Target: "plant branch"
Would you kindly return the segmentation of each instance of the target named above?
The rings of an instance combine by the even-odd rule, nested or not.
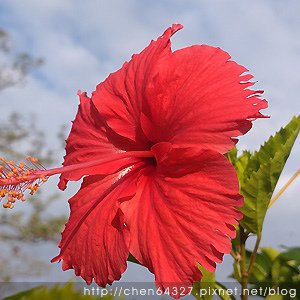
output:
[[[250,277],[253,270],[253,269],[255,262],[257,253],[260,243],[261,239],[261,235],[260,235],[258,236],[257,236],[255,245],[253,251],[251,255],[249,264],[247,274],[248,272],[248,277]]]
[[[235,261],[239,261],[238,256],[232,249],[230,253],[230,254],[234,259]]]

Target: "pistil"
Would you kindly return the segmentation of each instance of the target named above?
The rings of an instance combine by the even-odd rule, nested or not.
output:
[[[153,153],[150,151],[129,151],[127,152],[116,153],[98,160],[89,161],[47,170],[42,164],[40,164],[37,158],[26,156],[26,160],[30,162],[32,166],[28,166],[25,162],[21,162],[17,165],[14,161],[9,161],[0,156],[0,200],[5,197],[6,197],[7,202],[3,204],[3,208],[13,208],[16,200],[26,201],[25,194],[24,194],[28,189],[30,195],[33,195],[43,183],[47,181],[49,177],[55,175],[95,166],[100,166],[103,164],[123,159],[135,157],[138,158],[149,158],[153,157]]]

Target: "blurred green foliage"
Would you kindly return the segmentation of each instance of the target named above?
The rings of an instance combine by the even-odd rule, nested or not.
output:
[[[12,211],[0,210],[0,245],[2,252],[0,259],[0,281],[8,281],[15,280],[20,275],[30,276],[40,272],[43,267],[41,261],[37,261],[36,255],[27,255],[25,250],[28,249],[28,245],[42,241],[48,241],[57,243],[66,220],[66,215],[58,215],[54,217],[49,217],[47,211],[49,204],[58,199],[58,194],[46,195],[39,191],[29,199],[26,211]],[[47,145],[44,133],[37,128],[34,116],[28,118],[16,113],[14,113],[4,119],[2,114],[0,125],[0,155],[15,161],[24,160],[26,155],[38,157],[40,162],[46,167],[55,162],[53,152],[58,149],[52,149]],[[0,91],[13,86],[23,81],[28,73],[33,70],[43,62],[40,58],[34,58],[29,54],[13,51],[8,33],[0,28]],[[7,99],[1,99],[0,93],[0,101],[7,101]],[[12,255],[14,259],[9,259]]]
[[[24,81],[26,75],[32,71],[36,68],[43,64],[43,59],[34,57],[28,53],[22,52],[16,52],[11,45],[11,41],[8,33],[4,30],[0,28],[0,91],[6,88],[14,86]]]
[[[49,204],[59,199],[58,193],[55,193],[45,196],[43,192],[39,190],[35,195],[30,197],[30,201],[27,202],[26,211],[7,211],[3,209],[0,210],[0,224],[1,228],[0,235],[0,246],[14,256],[14,261],[8,260],[6,255],[0,255],[0,281],[10,281],[17,276],[25,273],[29,276],[40,272],[43,268],[41,262],[32,263],[38,258],[34,256],[30,257],[26,254],[26,245],[42,241],[58,243],[62,229],[66,221],[66,216],[62,214],[49,217],[47,211]],[[27,154],[40,158],[41,163],[45,166],[54,163],[53,151],[46,146],[44,135],[35,127],[33,118],[28,122],[19,115],[13,114],[6,122],[2,122],[0,129],[0,156],[8,157],[13,160],[19,161],[24,159]],[[23,264],[15,264],[19,260]]]
[[[30,290],[19,293],[2,299],[3,300],[90,300],[99,299],[99,296],[95,295],[96,296],[88,295],[84,295],[82,291],[76,291],[71,283],[69,283],[62,287],[60,286],[56,286],[52,288],[42,287],[35,288]],[[100,298],[106,300],[120,299],[121,298],[116,298],[112,295],[113,296],[108,295]]]

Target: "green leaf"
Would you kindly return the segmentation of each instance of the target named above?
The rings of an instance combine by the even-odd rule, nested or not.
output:
[[[280,256],[281,260],[286,261],[294,261],[298,264],[300,264],[300,247],[296,247],[292,248],[288,248],[288,250],[287,251],[280,254]]]
[[[269,203],[280,175],[289,156],[300,129],[300,114],[298,117],[294,117],[288,124],[273,136],[257,151],[252,154],[250,152],[246,151],[233,163],[237,171],[240,184],[240,189],[241,193],[244,197],[245,201],[244,205],[241,210],[243,212],[244,216],[240,223],[245,229],[260,236],[262,230],[262,226]]]
[[[229,294],[228,291],[229,291],[225,286],[218,282],[216,282],[215,285],[215,289],[219,290],[218,291],[218,293],[217,293],[220,299],[225,300],[235,300],[235,297],[234,296]]]
[[[257,253],[255,263],[254,263],[252,272],[251,277],[251,282],[261,282],[266,281],[269,279],[269,275],[272,267],[271,263],[268,258],[263,255],[264,254]],[[252,253],[249,253],[249,258],[251,254]]]
[[[210,300],[215,299],[213,295],[215,290],[219,291],[215,294],[221,299],[226,300],[235,300],[235,297],[232,295],[230,295],[229,291],[225,286],[220,283],[215,281],[215,273],[213,273],[209,272],[199,265],[198,266],[198,267],[203,275],[203,277],[200,282],[195,282],[193,287],[192,294],[196,299],[203,300]]]
[[[278,270],[273,267],[272,270],[273,280],[279,283],[286,283],[293,284],[297,283],[300,289],[300,250],[300,248],[299,247],[296,247],[292,248],[287,248],[287,251],[280,253],[275,260],[273,264],[275,267],[279,268],[280,265],[279,273]]]
[[[197,299],[210,300],[213,298],[212,291],[214,290],[215,286],[215,273],[209,272],[202,267],[203,266],[197,265],[200,270],[203,276],[200,282],[195,282],[193,286],[192,295]]]
[[[237,148],[235,147],[230,151],[225,154],[225,155],[232,164],[235,165],[236,162],[238,158],[237,155]]]
[[[249,281],[252,287],[258,290],[261,288],[265,289],[265,288],[274,290],[285,290],[291,293],[299,295],[300,293],[300,270],[299,268],[300,262],[297,261],[300,248],[288,248],[288,250],[284,252],[279,252],[278,250],[271,248],[262,248],[258,254],[254,266],[252,275]],[[281,298],[271,297],[271,296],[266,299],[291,299],[288,295]],[[248,259],[251,253],[247,250],[247,257]],[[278,295],[275,296],[279,297]]]
[[[60,300],[94,300],[99,299],[99,296],[95,296],[85,295],[80,291],[76,291],[71,283],[69,283],[62,287],[60,286],[55,286],[52,288],[43,287],[39,287],[10,296],[2,299],[3,300]],[[103,299],[108,300],[112,300],[115,298],[112,296],[104,296],[100,298]]]
[[[257,253],[255,263],[254,263],[251,275],[249,279],[249,283],[256,284],[260,282],[266,282],[271,280],[271,278],[270,273],[271,275],[272,261],[263,253]],[[232,274],[231,273],[231,277],[236,279],[239,282],[241,282],[241,275],[240,266],[235,260],[234,265],[234,270]],[[247,250],[246,253],[246,263],[248,266],[252,252],[251,252]]]
[[[278,251],[278,250],[271,247],[265,247],[260,249],[263,255],[264,255],[269,259],[271,263],[275,261],[275,260],[278,256],[279,254],[280,256],[280,251]]]

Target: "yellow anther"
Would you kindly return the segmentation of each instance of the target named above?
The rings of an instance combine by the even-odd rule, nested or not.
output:
[[[32,195],[37,191],[39,187],[42,183],[47,181],[47,176],[39,175],[37,171],[46,169],[39,163],[37,158],[27,155],[26,160],[31,162],[32,166],[30,167],[26,166],[25,160],[20,162],[16,164],[11,160],[7,160],[0,156],[0,200],[6,197],[6,203],[2,205],[5,208],[12,208],[14,207],[13,203],[17,202],[18,199],[23,202],[27,200],[24,195],[25,191],[30,193]]]
[[[15,198],[11,197],[8,197],[8,202],[11,203],[15,203],[16,199],[15,201]]]

